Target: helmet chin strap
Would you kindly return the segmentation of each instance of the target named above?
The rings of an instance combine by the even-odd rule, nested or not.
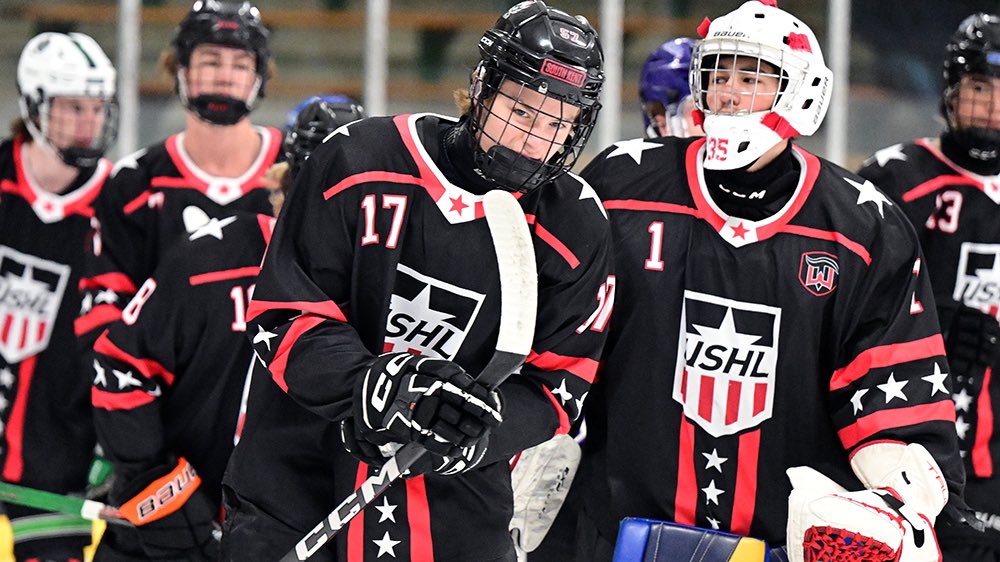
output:
[[[190,97],[188,91],[187,82],[180,68],[176,77],[178,94],[185,108],[192,112],[201,120],[210,124],[222,126],[230,126],[235,124],[251,113],[254,108],[262,81],[258,75],[251,94],[246,101],[223,95],[208,94]]]

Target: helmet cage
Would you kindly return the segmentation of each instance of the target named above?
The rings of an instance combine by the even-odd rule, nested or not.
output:
[[[285,135],[282,147],[285,158],[289,165],[288,173],[293,179],[305,161],[318,146],[337,129],[365,117],[364,108],[345,96],[310,97],[299,111]]]
[[[197,0],[177,29],[172,43],[178,64],[176,79],[176,90],[183,106],[205,121],[219,125],[232,125],[253,111],[265,94],[270,56],[269,31],[262,25],[259,10],[248,1],[236,2],[221,0]],[[225,95],[207,94],[190,97],[190,87],[184,74],[184,69],[189,69],[192,52],[201,44],[212,44],[246,50],[255,56],[256,79],[246,99],[242,100]]]
[[[946,86],[942,96],[942,108],[948,128],[958,142],[970,149],[970,154],[995,159],[1000,151],[1000,130],[989,127],[991,119],[973,116],[972,112],[963,114],[963,108],[967,109],[988,104],[988,116],[1000,111],[1000,93],[993,88],[990,79],[1000,76],[1000,17],[991,14],[977,13],[966,18],[953,35],[946,48],[947,53],[944,64],[944,75]],[[985,92],[971,87],[965,94],[965,104],[959,104],[963,83],[965,77],[986,83]]]

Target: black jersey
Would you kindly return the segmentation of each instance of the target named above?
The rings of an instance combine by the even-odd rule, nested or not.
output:
[[[584,512],[607,542],[614,543],[621,517],[639,516],[725,530],[784,545],[790,484],[785,469],[809,464],[851,490],[862,488],[849,466],[848,454],[863,443],[885,439],[924,444],[942,467],[954,495],[960,499],[963,477],[957,451],[947,366],[929,284],[913,229],[898,208],[873,186],[853,174],[793,146],[801,175],[793,195],[779,212],[758,222],[725,215],[710,197],[702,173],[705,139],[639,139],[617,143],[595,158],[582,174],[594,187],[609,212],[615,245],[617,298],[601,370],[586,405],[587,439],[574,489],[584,497]]]
[[[264,174],[279,155],[282,138],[277,129],[257,127],[262,140],[260,151],[252,165],[238,178],[213,177],[197,167],[183,148],[184,133],[172,135],[163,142],[141,150],[123,158],[116,163],[107,188],[95,203],[98,233],[83,284],[85,304],[77,328],[86,342],[92,343],[107,324],[119,318],[122,306],[129,301],[139,286],[150,276],[164,254],[179,238],[192,232],[211,219],[220,219],[237,211],[270,214],[269,191],[265,187]],[[115,304],[97,299],[102,292],[116,297]]]
[[[937,302],[943,304],[954,303],[977,308],[1000,319],[1000,176],[980,176],[961,167],[942,153],[939,139],[923,138],[907,144],[899,144],[880,150],[867,160],[859,173],[883,189],[905,212],[917,231],[927,262],[927,266]],[[1000,545],[1000,480],[997,476],[1000,465],[1000,419],[993,404],[1000,404],[1000,380],[996,379],[1000,360],[982,373],[956,373],[954,399],[957,417],[956,426],[969,478],[967,496],[968,502],[993,531],[994,542]]]
[[[187,458],[203,479],[202,490],[221,505],[221,479],[233,445],[242,393],[253,355],[246,334],[246,312],[273,219],[262,215],[227,215],[196,230],[166,253],[157,268],[124,309],[121,322],[116,322],[97,339],[92,374],[94,415],[99,441],[114,465],[120,482],[126,485],[135,475],[179,457]]]
[[[84,247],[93,214],[92,205],[111,169],[111,162],[101,159],[95,168],[84,170],[62,195],[45,192],[28,174],[22,160],[26,145],[19,140],[0,141],[0,416],[2,480],[59,492],[80,491],[85,487],[87,469],[93,453],[94,435],[89,403],[89,385],[78,354],[74,323],[82,303],[78,289],[84,257]]]
[[[255,373],[243,436],[232,457],[225,481],[237,498],[227,512],[227,531],[233,531],[234,551],[265,559],[282,555],[370,474],[368,468],[343,451],[336,421],[350,415],[354,383],[377,354],[398,349],[453,360],[474,375],[484,367],[497,345],[500,281],[479,195],[447,181],[436,162],[441,157],[439,132],[454,122],[442,117],[425,114],[363,120],[341,129],[309,157],[278,221],[251,306],[249,334],[274,383]],[[590,186],[575,176],[568,175],[518,198],[533,233],[539,279],[538,316],[532,351],[521,371],[501,385],[504,422],[492,435],[486,458],[478,469],[453,477],[421,476],[398,483],[371,509],[357,516],[329,550],[341,561],[376,560],[390,552],[396,560],[491,560],[514,552],[508,531],[513,505],[507,460],[516,452],[566,431],[577,416],[595,373],[613,298],[610,270],[610,233],[605,212]],[[269,527],[246,520],[250,512],[267,513],[277,522]]]

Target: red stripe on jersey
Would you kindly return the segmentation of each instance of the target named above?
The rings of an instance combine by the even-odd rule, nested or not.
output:
[[[753,415],[756,415],[760,413],[765,409],[767,396],[768,384],[766,383],[758,383],[754,385]]]
[[[685,416],[681,414],[679,442],[677,486],[674,503],[674,521],[681,524],[694,525],[698,494],[694,457],[694,428],[687,420]]]
[[[553,405],[557,415],[558,425],[553,435],[568,434],[570,427],[569,417],[564,408],[548,387],[543,386],[542,389],[545,395]]]
[[[24,468],[23,449],[24,430],[27,404],[35,370],[37,356],[31,356],[21,362],[18,374],[18,388],[4,434],[7,445],[7,453],[2,474],[4,480],[10,482],[17,482],[21,480]]]
[[[712,421],[714,420],[713,411],[715,378],[708,376],[701,376],[700,380],[698,413],[703,419]]]
[[[977,424],[975,441],[971,453],[971,459],[974,472],[977,477],[990,479],[993,475],[993,465],[989,447],[992,434],[994,417],[989,390],[992,376],[992,367],[987,367],[984,374],[981,390],[977,399]]]
[[[364,511],[362,510],[349,522],[347,532],[347,552],[348,562],[364,562]],[[368,465],[362,462],[359,462],[354,489],[357,491],[366,480],[368,473]]]
[[[727,396],[725,418],[725,425],[729,425],[733,423],[737,420],[739,412],[741,391],[743,384],[737,381],[729,381],[727,392]]]
[[[539,223],[535,222],[535,232],[538,237],[552,247],[569,265],[572,269],[576,269],[580,264],[579,260],[568,247],[564,244],[553,234],[546,229]]]
[[[29,329],[29,318],[23,318],[21,323],[21,327],[20,336],[18,347],[22,349],[26,347],[27,336]]]
[[[381,171],[367,171],[347,177],[326,190],[323,194],[324,200],[328,200],[345,190],[360,184],[375,182],[381,182],[401,184],[422,185],[423,181],[419,178],[412,175]]]
[[[152,359],[138,358],[131,355],[119,348],[109,339],[107,329],[99,337],[94,345],[94,351],[115,360],[126,364],[138,370],[146,378],[151,379],[155,376],[160,376],[167,385],[172,385],[175,379],[175,375],[159,362]]]
[[[544,352],[539,355],[532,350],[526,360],[526,362],[545,371],[550,371],[565,370],[582,379],[589,383],[594,381],[599,364],[597,361],[584,357],[574,357],[561,355],[550,352]]]
[[[660,212],[676,214],[682,214],[698,216],[698,212],[696,209],[681,205],[671,203],[637,200],[631,199],[629,200],[614,200],[604,201],[604,206],[606,210],[620,210]]]
[[[189,281],[190,285],[194,286],[216,282],[241,278],[246,277],[255,277],[258,275],[260,268],[256,266],[249,266],[247,267],[211,272],[190,276]]]
[[[845,449],[849,449],[871,436],[881,431],[932,421],[942,421],[954,423],[955,419],[955,411],[954,404],[950,399],[928,404],[924,404],[902,408],[882,410],[860,418],[854,423],[838,431],[838,435]]]
[[[131,410],[147,404],[153,402],[155,397],[142,390],[136,390],[126,393],[112,393],[95,388],[91,388],[91,402],[93,406],[107,410]]]
[[[411,120],[409,115],[399,115],[392,118],[404,144],[417,167],[422,185],[435,202],[439,201],[446,193],[446,189],[434,172],[422,153],[418,148],[417,142],[410,127]]]
[[[82,291],[93,289],[110,289],[116,292],[124,292],[133,293],[137,292],[137,288],[130,278],[123,273],[117,272],[112,272],[91,277],[81,278],[79,284],[79,289]]]
[[[154,192],[148,190],[143,192],[138,196],[123,206],[124,215],[129,215],[146,205],[148,199],[152,196]]]
[[[9,313],[4,315],[4,320],[2,330],[0,333],[0,339],[5,345],[8,341],[11,326],[13,321],[13,316]]]
[[[272,375],[272,377],[283,391],[287,393],[288,389],[285,379],[285,372],[290,350],[302,334],[320,324],[326,320],[326,318],[311,314],[306,314],[295,319],[292,323],[278,347],[275,353],[274,358],[268,367]]]
[[[431,534],[431,528],[429,506],[424,475],[405,480],[407,499],[407,513],[410,535],[410,561],[433,562],[433,542]]]
[[[269,245],[276,222],[276,218],[265,215],[258,215],[257,218],[259,226],[261,230],[262,236],[265,242],[265,246]]]
[[[838,232],[828,231],[797,225],[785,225],[781,230],[790,234],[835,242],[843,246],[860,257],[867,265],[871,265],[871,257],[868,251],[863,245],[848,238],[844,235]]]
[[[940,333],[936,335],[908,342],[879,346],[865,350],[846,366],[835,371],[830,382],[830,390],[835,391],[843,388],[863,377],[874,368],[890,367],[898,364],[945,355],[943,339]]]
[[[252,299],[248,308],[247,315],[247,320],[253,320],[262,313],[273,310],[283,310],[300,311],[326,317],[343,322],[347,322],[346,316],[336,304],[331,301],[315,302],[294,301],[288,302],[275,302]]]
[[[756,494],[758,482],[758,472],[761,434],[760,429],[740,434],[736,484],[734,494],[734,505],[729,532],[748,536],[755,511]]]
[[[95,307],[83,316],[79,317],[74,320],[74,329],[75,335],[80,336],[117,320],[121,317],[121,310],[116,306],[109,304],[102,304]]]
[[[911,202],[934,192],[944,187],[948,187],[956,185],[968,185],[981,188],[981,183],[972,181],[970,178],[958,175],[942,175],[931,179],[916,186],[905,192],[902,197],[904,202]]]

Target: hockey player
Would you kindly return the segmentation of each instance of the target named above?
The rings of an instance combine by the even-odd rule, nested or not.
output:
[[[474,71],[461,120],[426,114],[366,119],[338,131],[307,160],[277,225],[250,308],[248,332],[267,371],[255,372],[243,435],[230,460],[225,482],[224,560],[267,560],[281,557],[386,460],[381,451],[397,443],[419,442],[433,453],[312,559],[374,561],[389,554],[396,560],[515,560],[508,527],[512,514],[509,459],[516,452],[567,431],[587,393],[604,339],[603,329],[610,311],[610,233],[602,206],[587,184],[568,172],[589,137],[598,112],[598,95],[603,81],[601,48],[591,24],[534,0],[514,5],[479,40],[481,60]],[[520,372],[492,391],[473,379],[494,352],[498,331],[499,281],[488,230],[482,215],[481,196],[494,188],[515,192],[533,232],[539,279],[538,316],[532,352]],[[415,405],[400,412],[401,428],[381,408],[388,403]],[[408,431],[415,421],[431,431]]]
[[[41,33],[26,43],[18,62],[16,77],[22,118],[13,125],[12,137],[0,142],[0,436],[0,461],[2,480],[59,493],[82,493],[87,483],[87,470],[95,448],[87,376],[82,369],[72,324],[81,306],[79,284],[93,204],[112,167],[102,156],[117,133],[116,71],[95,40],[81,33]],[[78,518],[40,512],[10,504],[5,509],[13,525],[16,559],[81,560],[91,535],[91,523]]]
[[[596,157],[583,173],[608,208],[615,242],[617,302],[601,370],[586,402],[588,433],[583,458],[571,494],[583,496],[574,560],[609,560],[623,516],[647,517],[757,537],[787,549],[791,560],[936,560],[937,550],[931,526],[951,494],[953,515],[959,511],[963,483],[944,350],[918,243],[903,214],[868,182],[796,146],[791,139],[815,132],[826,112],[833,81],[813,32],[801,21],[768,2],[751,1],[703,26],[692,60],[691,87],[707,138],[620,141]]]
[[[701,125],[694,122],[691,117],[694,106],[688,81],[691,57],[695,42],[692,38],[681,37],[665,42],[650,53],[641,70],[639,81],[639,94],[646,135],[648,139],[664,136],[686,137],[704,135]]]
[[[120,317],[122,308],[153,271],[166,250],[178,239],[237,211],[270,213],[268,195],[263,176],[279,154],[282,140],[278,130],[252,126],[248,116],[264,95],[269,72],[270,56],[268,31],[262,26],[257,8],[246,2],[197,0],[175,31],[171,49],[163,57],[164,68],[175,80],[177,94],[187,113],[184,131],[121,159],[115,166],[109,185],[95,204],[99,240],[82,286],[92,307],[85,306],[77,325],[86,342],[92,343],[106,326]]]
[[[909,218],[916,230],[926,257],[925,266],[932,282],[947,353],[955,384],[956,423],[967,476],[966,499],[986,525],[985,534],[961,528],[938,527],[945,560],[1000,561],[1000,482],[996,472],[1000,458],[1000,418],[993,412],[1000,397],[1000,383],[992,369],[998,365],[997,339],[1000,333],[996,318],[1000,315],[999,278],[992,274],[1000,260],[1000,226],[994,213],[1000,201],[1000,45],[1000,17],[979,12],[963,21],[948,43],[944,66],[945,87],[941,106],[948,128],[937,138],[924,138],[882,149],[868,159],[859,173],[886,191]]]
[[[116,478],[111,500],[127,509],[143,510],[141,499],[157,490],[167,478],[183,483],[183,491],[147,516],[150,522],[135,529],[109,525],[98,551],[97,560],[213,560],[218,545],[211,533],[220,513],[222,475],[237,433],[240,405],[253,355],[246,333],[246,311],[265,246],[270,237],[273,219],[264,215],[233,213],[192,233],[165,253],[161,263],[125,309],[122,323],[115,323],[97,340],[93,397],[98,438],[115,467]],[[284,148],[292,176],[314,147],[338,127],[364,117],[356,105],[332,106],[318,99],[300,112],[294,127],[287,133]],[[196,473],[200,483],[190,482]]]

